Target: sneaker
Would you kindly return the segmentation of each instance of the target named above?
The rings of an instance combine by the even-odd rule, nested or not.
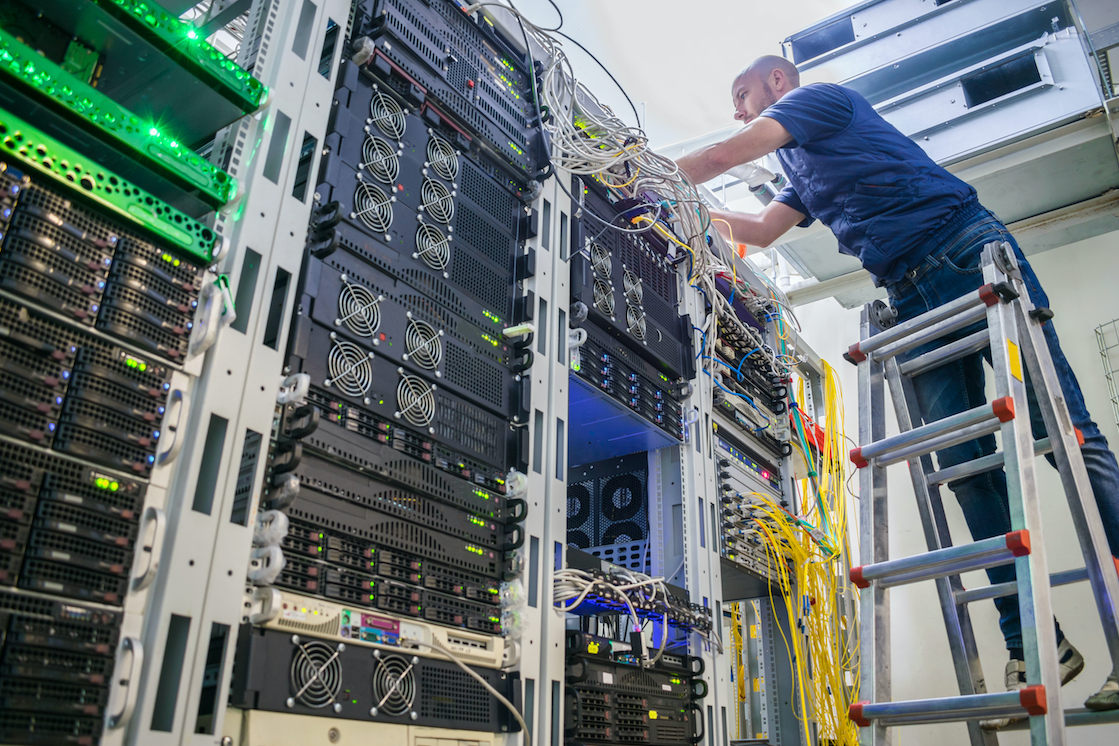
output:
[[[1101,689],[1085,701],[1085,707],[1091,710],[1100,711],[1119,709],[1119,672],[1112,672]]]
[[[1066,638],[1058,646],[1057,652],[1062,686],[1070,682],[1083,671],[1085,664],[1084,659]],[[1005,670],[1006,691],[1019,691],[1027,687],[1025,661],[1011,658]],[[999,729],[1021,718],[994,718],[980,721],[980,726],[985,729]],[[1114,704],[1101,706],[1100,709],[1109,709],[1119,706],[1119,685],[1110,693]],[[1098,695],[1093,695],[1093,698],[1103,695],[1111,680]]]

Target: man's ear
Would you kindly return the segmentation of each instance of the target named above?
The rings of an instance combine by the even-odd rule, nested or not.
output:
[[[770,72],[770,77],[772,82],[771,86],[775,91],[784,90],[785,85],[788,83],[788,79],[784,72],[779,68],[775,68]]]

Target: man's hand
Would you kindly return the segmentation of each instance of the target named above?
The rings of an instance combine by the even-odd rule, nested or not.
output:
[[[749,123],[743,130],[724,141],[684,156],[677,160],[677,164],[696,185],[701,184],[725,172],[730,168],[759,158],[792,141],[792,137],[782,124],[771,118],[760,116]]]
[[[729,242],[765,248],[769,246],[790,229],[805,219],[805,215],[781,202],[773,201],[757,214],[743,213],[710,209],[712,224]]]

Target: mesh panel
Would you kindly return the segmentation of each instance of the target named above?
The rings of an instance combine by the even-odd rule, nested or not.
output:
[[[460,203],[455,236],[461,244],[465,244],[478,253],[486,257],[500,267],[508,268],[513,251],[513,240],[511,236],[502,232],[479,216],[468,205]]]
[[[490,719],[490,696],[484,688],[466,673],[456,669],[437,669],[425,666],[420,673],[420,690],[419,705],[421,717],[429,717],[473,723],[489,724]]]
[[[463,348],[448,343],[445,370],[446,380],[463,388],[499,410],[502,408],[504,401],[503,390],[503,377],[500,370],[482,359],[473,356]]]
[[[463,161],[460,177],[459,186],[462,194],[474,202],[511,233],[515,231],[515,200],[510,194],[484,175],[477,165],[468,159]]]

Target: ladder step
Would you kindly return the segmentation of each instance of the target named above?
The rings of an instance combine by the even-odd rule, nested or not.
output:
[[[975,291],[933,309],[926,313],[878,333],[867,339],[850,346],[844,357],[855,364],[866,360],[869,355],[903,340],[918,340],[913,344],[908,344],[900,348],[891,347],[889,351],[873,355],[875,360],[883,360],[902,351],[936,339],[961,327],[955,323],[961,314],[968,314],[968,323],[973,323],[985,314],[984,307],[993,305],[1000,300],[999,289],[991,284],[987,284]],[[984,312],[977,314],[971,313],[974,308]]]
[[[955,596],[957,604],[964,604],[986,599],[997,598],[1018,594],[1017,584],[1013,582],[1008,582],[956,592]],[[1087,580],[1088,576],[1086,567],[1072,570],[1054,573],[1050,575],[1050,587],[1056,587],[1075,583]]]
[[[1045,715],[1047,711],[1045,686],[1034,685],[1015,692],[989,693],[909,701],[878,703],[861,702],[850,705],[848,714],[850,719],[861,727],[868,727],[875,721],[882,725],[891,726],[1009,717],[1019,717]]]
[[[1111,723],[1119,723],[1119,709],[1107,711],[1094,711],[1083,708],[1064,710],[1064,722],[1067,727],[1071,727],[1106,724]],[[1029,720],[1022,720],[1013,722],[999,731],[1025,730],[1029,729]]]
[[[873,582],[884,588],[953,575],[972,570],[994,567],[1011,563],[1017,557],[1028,555],[1031,549],[1029,531],[1021,530],[964,545],[949,547],[908,557],[868,565],[852,567],[849,572],[851,582],[864,590]]]
[[[1007,396],[977,407],[852,450],[849,455],[852,462],[859,468],[867,467],[873,460],[875,465],[881,467],[923,455],[959,442],[963,442],[997,430],[1001,424],[1012,420],[1015,415],[1013,399]]]
[[[985,328],[966,337],[902,363],[898,366],[901,374],[914,376],[941,366],[988,347],[990,343],[989,330]]]
[[[1004,462],[1004,455],[1001,451],[987,456],[930,473],[927,478],[930,487],[1001,468]],[[1053,450],[1050,438],[1044,438],[1034,442],[1034,456],[1041,456],[1049,453]],[[1075,431],[1079,445],[1084,445],[1083,433],[1076,427]]]

